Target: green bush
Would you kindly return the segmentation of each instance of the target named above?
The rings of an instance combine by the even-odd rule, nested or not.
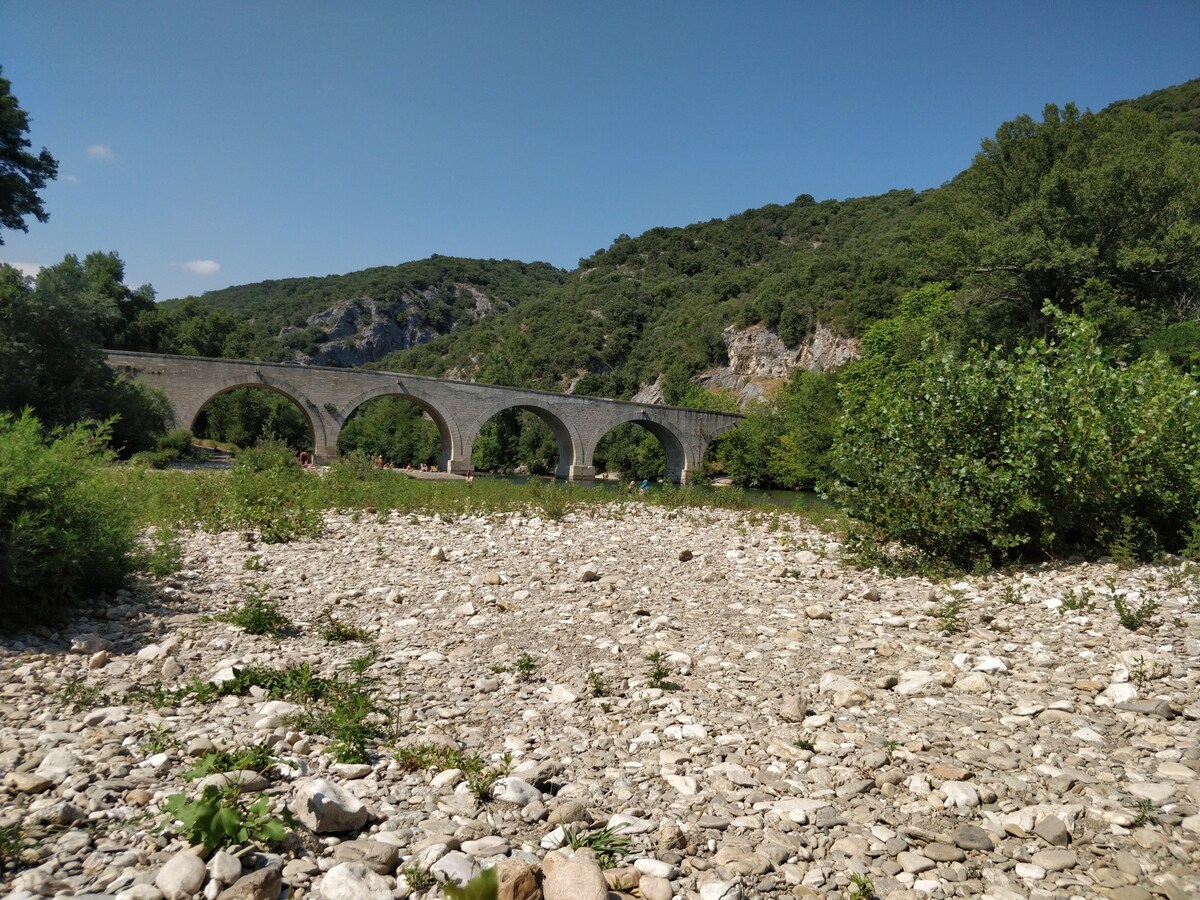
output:
[[[170,462],[178,458],[178,454],[173,450],[146,450],[134,454],[130,459],[130,463],[139,467],[160,470],[168,468]]]
[[[160,451],[173,451],[177,456],[186,458],[191,455],[193,436],[189,429],[181,428],[173,430],[167,434],[160,437],[157,442]]]
[[[1159,357],[1139,361],[1124,369],[1111,363],[1100,346],[1097,327],[1080,317],[1062,315],[1048,306],[1046,314],[1056,316],[1057,343],[1039,340],[1005,355],[972,351],[962,359],[936,355],[873,377],[847,378],[843,392],[845,417],[834,451],[840,482],[833,488],[850,513],[877,528],[884,538],[898,540],[967,568],[1014,559],[1104,554],[1118,541],[1141,557],[1185,547],[1200,504],[1200,412],[1196,382]]]
[[[44,433],[37,419],[27,409],[18,416],[0,413],[0,615],[5,626],[59,623],[78,602],[99,591],[118,587],[135,564],[136,531],[132,514],[118,487],[102,475],[110,455],[102,449],[107,435],[106,426],[80,425]]]

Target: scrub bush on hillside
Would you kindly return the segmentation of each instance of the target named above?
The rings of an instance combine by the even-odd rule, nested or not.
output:
[[[1048,310],[1057,317],[1057,342],[1037,340],[1006,355],[973,351],[961,359],[939,354],[875,378],[848,379],[843,390],[845,418],[834,452],[840,479],[834,491],[850,513],[877,529],[880,537],[905,543],[963,566],[995,565],[1009,560],[1104,554],[1118,541],[1143,557],[1184,548],[1200,505],[1200,410],[1196,381],[1157,356],[1123,368],[1112,363],[1099,343],[1098,327],[1082,318]]]
[[[117,588],[134,566],[136,530],[129,507],[123,501],[118,487],[102,474],[111,456],[102,448],[107,437],[106,427],[86,424],[45,432],[33,414],[27,409],[18,416],[0,412],[0,614],[5,625],[25,626],[60,622],[79,601],[99,591]]]

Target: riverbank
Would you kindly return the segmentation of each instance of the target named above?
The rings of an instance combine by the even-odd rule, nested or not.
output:
[[[24,830],[28,868],[9,882],[18,896],[66,891],[158,900],[188,841],[153,829],[168,795],[198,792],[183,776],[210,750],[263,745],[279,758],[265,796],[325,830],[315,837],[302,826],[283,851],[209,863],[210,893],[252,867],[278,870],[296,897],[334,895],[351,876],[365,893],[373,867],[391,896],[405,896],[419,869],[453,879],[505,859],[507,868],[540,862],[568,825],[583,832],[614,824],[630,843],[611,878],[634,896],[695,898],[845,896],[868,880],[879,897],[1194,896],[1200,891],[1200,607],[1197,583],[1165,567],[1062,566],[941,584],[862,571],[842,565],[837,540],[788,514],[623,504],[567,513],[561,520],[520,513],[443,517],[402,513],[328,516],[325,535],[281,545],[249,545],[237,534],[184,533],[180,573],[142,586],[55,636],[5,640],[0,655],[0,822]],[[303,706],[252,687],[246,695],[208,698],[170,692],[256,668],[308,665],[317,676],[351,678],[346,667],[376,648],[361,675],[388,714],[364,764],[337,764],[332,737],[287,717]],[[252,598],[274,601],[294,630],[283,637],[255,636],[218,618]],[[304,804],[317,777],[344,803],[349,819],[330,825]],[[1159,604],[1136,631],[1121,626],[1117,600],[1126,611]],[[368,640],[328,643],[331,621]]]

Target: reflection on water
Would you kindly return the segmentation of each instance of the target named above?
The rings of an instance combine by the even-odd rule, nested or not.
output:
[[[837,508],[828,498],[814,492],[785,490],[764,490],[748,488],[714,487],[707,485],[692,485],[693,490],[718,494],[731,491],[739,492],[752,505],[769,506],[826,512],[834,512]],[[593,482],[573,482],[559,481],[552,477],[487,475],[483,473],[476,473],[476,479],[488,479],[518,484],[536,483],[548,486],[571,486],[586,490],[601,490],[613,493],[624,493],[629,482],[618,480],[597,480]],[[650,487],[651,492],[664,489],[664,484],[655,484]]]

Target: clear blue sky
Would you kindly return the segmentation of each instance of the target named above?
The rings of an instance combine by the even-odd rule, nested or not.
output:
[[[1171,2],[729,2],[377,2],[1,0],[0,65],[32,122],[31,140],[60,159],[60,178],[43,193],[50,223],[29,220],[30,234],[4,231],[0,260],[32,266],[95,250],[115,250],[125,259],[129,284],[152,283],[164,299],[264,279],[346,272],[439,254],[548,261],[568,269],[619,234],[710,219],[809,193],[821,200],[940,185],[958,173],[1001,122],[1054,101],[1093,109],[1200,76],[1200,2]]]

